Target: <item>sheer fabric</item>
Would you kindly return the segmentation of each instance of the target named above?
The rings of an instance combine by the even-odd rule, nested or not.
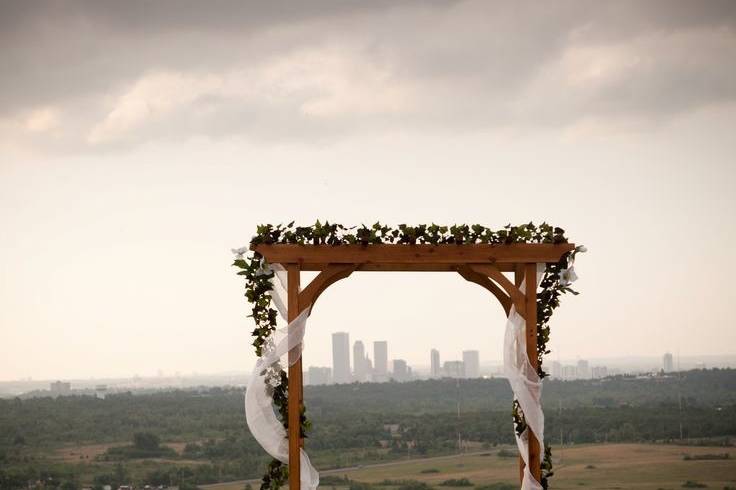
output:
[[[524,318],[516,312],[515,306],[511,306],[507,322],[504,343],[504,372],[510,383],[515,399],[519,404],[523,412],[528,427],[519,437],[514,430],[518,449],[525,463],[521,490],[542,490],[542,486],[534,477],[529,470],[529,427],[535,435],[540,444],[540,454],[544,455],[544,416],[541,403],[542,382],[537,373],[529,361],[526,349],[526,324]],[[538,286],[546,267],[546,264],[537,264],[536,275]],[[519,290],[524,291],[526,281],[523,281]]]
[[[306,322],[309,312],[308,308],[284,328],[277,329],[266,339],[261,356],[256,363],[248,384],[245,396],[245,409],[247,425],[256,440],[272,457],[286,464],[289,463],[288,434],[274,412],[272,396],[273,386],[280,381],[271,374],[281,371],[282,361],[292,349],[299,349],[300,355],[293,358],[292,363],[300,357]],[[266,266],[262,273],[267,274],[274,270],[276,280],[272,280],[272,301],[284,320],[288,320],[287,281],[286,271],[277,263],[270,268]],[[302,488],[306,490],[315,490],[319,484],[319,474],[312,465],[305,450],[301,449],[300,453],[301,469],[300,479]]]

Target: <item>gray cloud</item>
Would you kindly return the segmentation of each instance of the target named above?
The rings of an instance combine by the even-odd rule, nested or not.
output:
[[[343,2],[322,0],[318,2],[3,2],[0,6],[0,64],[6,73],[0,80],[0,139],[70,148],[131,144],[149,139],[185,137],[200,134],[212,136],[241,135],[265,139],[329,139],[360,128],[388,128],[397,126],[470,128],[518,125],[569,125],[585,119],[634,118],[653,120],[736,99],[736,4],[729,1],[569,2]]]

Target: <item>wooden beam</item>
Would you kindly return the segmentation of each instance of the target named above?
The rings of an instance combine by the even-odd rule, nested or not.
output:
[[[507,316],[508,316],[512,304],[511,299],[502,289],[487,276],[473,270],[470,266],[465,265],[458,268],[458,273],[468,281],[475,283],[488,290],[499,300]]]
[[[303,443],[301,439],[301,408],[303,401],[303,389],[302,366],[300,346],[289,351],[288,386],[288,426],[289,448],[289,490],[300,490],[300,449]],[[293,321],[300,313],[299,291],[300,285],[300,270],[298,264],[289,264],[287,268],[288,280],[288,322]]]
[[[472,244],[462,245],[406,245],[402,244],[356,245],[294,245],[290,244],[258,245],[251,248],[266,258],[269,262],[285,264],[292,263],[370,264],[445,264],[539,262],[557,262],[563,254],[574,249],[574,244],[519,244],[502,245]]]
[[[460,264],[462,265],[447,263],[438,264],[422,263],[418,264],[404,263],[383,263],[379,264],[371,263],[361,263],[356,265],[355,271],[366,272],[458,272],[459,267],[466,265],[476,265],[474,264]],[[326,269],[331,264],[325,263],[319,263],[301,262],[301,271],[321,271]],[[502,272],[510,272],[514,271],[515,263],[498,263],[494,265]]]
[[[525,265],[525,291],[526,307],[527,313],[525,318],[526,322],[526,349],[530,364],[536,370],[538,366],[537,345],[537,323],[536,292],[537,287],[536,272],[536,264],[530,263]],[[529,459],[530,471],[537,481],[541,481],[541,453],[536,435],[529,429]]]
[[[513,268],[514,270],[514,282],[517,287],[521,287],[522,282],[524,278],[524,264],[514,264]],[[525,464],[524,459],[520,454],[518,457],[519,479],[520,483],[524,482],[523,481]]]
[[[516,311],[524,318],[526,314],[526,305],[524,296],[517,286],[515,285],[493,265],[488,264],[482,265],[474,265],[476,264],[470,266],[474,271],[487,276],[494,280],[500,287],[504,289],[511,299],[512,303],[516,306]]]
[[[514,273],[514,282],[517,287],[520,287],[524,277],[525,268],[525,264],[519,264],[513,264],[512,269]]]

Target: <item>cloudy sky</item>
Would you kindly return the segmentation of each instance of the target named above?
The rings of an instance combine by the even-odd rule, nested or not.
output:
[[[736,238],[736,4],[729,1],[540,2],[319,1],[309,2],[187,2],[7,1],[0,6],[0,379],[49,378],[249,370],[254,360],[242,284],[231,267],[230,248],[246,244],[258,223],[325,220],[347,223],[479,222],[491,226],[544,220],[567,229],[569,237],[591,250],[578,261],[580,297],[567,298],[553,321],[552,359],[662,354],[666,349],[686,355],[733,354],[736,340],[733,244]],[[450,274],[362,274],[340,283],[324,294],[309,323],[305,364],[330,365],[330,332],[347,329],[353,339],[390,341],[390,357],[403,357],[414,365],[428,364],[429,348],[440,348],[443,360],[458,358],[462,349],[480,348],[482,361],[501,358],[502,310],[482,289]]]

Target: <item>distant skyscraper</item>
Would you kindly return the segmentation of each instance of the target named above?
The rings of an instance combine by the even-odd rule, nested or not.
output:
[[[68,382],[55,381],[57,382],[50,383],[50,391],[55,395],[63,395],[70,394],[71,390],[71,384]]]
[[[99,384],[95,386],[95,393],[96,397],[104,400],[107,394],[107,385],[105,384]]]
[[[663,359],[663,370],[665,373],[669,373],[674,371],[673,356],[670,352],[664,354]]]
[[[460,378],[464,377],[464,366],[462,361],[446,361],[443,365],[443,369],[445,377],[456,378]]]
[[[407,381],[409,378],[409,369],[406,361],[401,359],[394,359],[393,362],[393,369],[392,378],[398,381]]]
[[[591,379],[591,373],[588,361],[586,360],[579,360],[577,364],[577,377],[580,379]]]
[[[382,381],[387,379],[388,371],[388,346],[387,341],[374,341],[374,381]]]
[[[561,363],[557,361],[553,361],[551,364],[551,377],[555,379],[561,379],[562,377],[562,367]]]
[[[466,378],[476,378],[480,377],[479,355],[479,351],[475,350],[470,350],[468,351],[463,351],[464,374]]]
[[[354,343],[353,350],[353,369],[354,379],[358,381],[366,381],[367,375],[369,374],[368,359],[366,358],[364,345],[362,341],[359,340]]]
[[[440,352],[436,349],[432,349],[430,355],[431,359],[431,363],[430,376],[433,378],[437,378],[441,376],[440,357]]]
[[[331,373],[331,369],[328,367],[312,367],[310,366],[307,373],[308,377],[308,381],[309,385],[325,385],[330,383]]]
[[[345,332],[332,333],[333,372],[333,383],[350,383],[351,381],[349,334]]]

